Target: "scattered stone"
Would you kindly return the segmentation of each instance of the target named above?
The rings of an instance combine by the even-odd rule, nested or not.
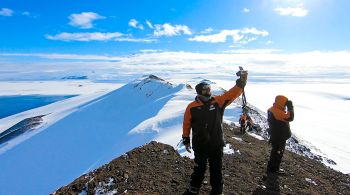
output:
[[[288,174],[281,176],[277,174],[266,175],[266,164],[270,154],[271,146],[264,142],[248,135],[244,135],[244,140],[253,144],[248,144],[235,139],[230,139],[233,137],[240,137],[238,127],[233,130],[229,130],[234,127],[224,124],[224,132],[228,139],[226,141],[234,150],[235,155],[230,155],[224,154],[223,158],[224,194],[350,194],[350,177],[327,167],[319,161],[313,160],[289,151],[285,151],[281,166]],[[186,157],[181,157],[171,146],[156,142],[152,142],[141,147],[135,149],[113,160],[108,164],[97,169],[78,178],[70,184],[57,190],[55,195],[78,194],[83,191],[87,194],[97,194],[98,191],[105,194],[180,194],[187,189],[194,164],[193,160]],[[208,167],[200,194],[209,194],[211,189]]]

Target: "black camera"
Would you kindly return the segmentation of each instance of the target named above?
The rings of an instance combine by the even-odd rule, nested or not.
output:
[[[241,77],[243,75],[247,74],[247,71],[244,70],[243,67],[239,66],[239,70],[240,69],[237,73],[236,71],[236,76]]]

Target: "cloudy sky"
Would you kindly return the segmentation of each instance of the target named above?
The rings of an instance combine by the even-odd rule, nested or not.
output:
[[[14,54],[48,54],[52,53],[84,55],[125,55],[148,51],[178,51],[208,53],[226,53],[232,51],[257,49],[267,51],[278,51],[288,53],[316,51],[334,51],[349,50],[350,45],[349,14],[350,2],[346,0],[263,0],[259,1],[247,0],[168,0],[130,0],[126,1],[104,0],[45,1],[33,0],[22,1],[2,0],[0,4],[0,51],[1,55]]]

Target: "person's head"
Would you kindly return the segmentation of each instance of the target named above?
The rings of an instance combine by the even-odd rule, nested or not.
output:
[[[198,95],[203,96],[209,98],[211,97],[212,93],[211,94],[211,89],[210,84],[209,84],[205,82],[202,82],[200,83],[195,86],[196,91]]]
[[[274,103],[277,107],[281,109],[285,109],[286,104],[288,100],[289,99],[285,96],[281,95],[277,95],[275,98],[275,103]]]

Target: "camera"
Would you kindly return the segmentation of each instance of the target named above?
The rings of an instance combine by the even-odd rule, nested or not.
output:
[[[243,75],[247,74],[247,71],[244,70],[243,67],[239,66],[239,70],[240,71],[236,72],[236,76],[241,77]]]

